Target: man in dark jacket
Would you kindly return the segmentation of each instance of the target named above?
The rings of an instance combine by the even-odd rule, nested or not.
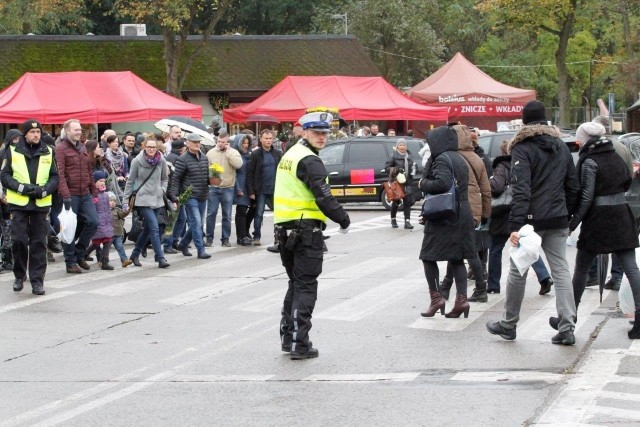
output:
[[[55,156],[59,172],[59,186],[58,191],[63,200],[64,209],[72,209],[78,217],[78,226],[81,227],[77,242],[63,244],[64,257],[68,273],[76,274],[81,273],[81,268],[90,271],[90,267],[86,261],[86,250],[98,226],[97,213],[93,199],[97,196],[97,190],[92,175],[92,171],[85,145],[81,140],[82,128],[79,121],[71,118],[64,123],[65,138],[56,146]]]
[[[273,197],[275,185],[276,169],[279,162],[282,157],[282,151],[276,149],[272,146],[274,137],[272,131],[268,129],[264,129],[260,134],[260,142],[258,148],[252,152],[250,159],[249,168],[247,174],[247,183],[250,199],[256,201],[256,208],[254,220],[254,245],[259,246],[261,237],[261,229],[265,207],[268,202],[273,207]]]
[[[44,278],[47,264],[46,255],[46,241],[49,230],[48,214],[52,203],[52,194],[58,186],[58,174],[51,148],[41,141],[42,127],[37,120],[28,120],[23,125],[23,134],[18,143],[7,148],[5,155],[5,163],[0,174],[0,178],[7,191],[7,202],[12,215],[11,233],[13,237],[14,277],[13,291],[21,292],[28,268],[33,295],[45,295]]]
[[[178,246],[184,256],[193,256],[187,249],[192,239],[198,252],[197,258],[208,259],[211,255],[206,253],[203,238],[203,228],[202,219],[206,212],[206,206],[208,195],[208,159],[200,150],[201,137],[196,134],[189,134],[187,138],[187,151],[178,158],[171,179],[171,183],[168,197],[175,203],[180,195],[190,186],[193,190],[185,205],[187,220],[189,228]]]
[[[186,224],[186,211],[184,206],[178,206],[179,212],[174,226],[172,235],[164,238],[163,243],[164,249],[164,253],[174,254],[178,251],[173,247],[177,245],[178,238],[183,235]],[[170,181],[178,159],[186,150],[184,139],[181,138],[171,141],[171,150],[168,155],[167,153],[166,160],[169,166],[170,174]],[[174,132],[174,128],[177,128],[181,132],[177,125],[171,128],[172,137]]]
[[[523,126],[515,136],[511,146],[512,161],[511,184],[513,197],[509,219],[510,242],[514,246],[518,245],[520,237],[518,231],[526,224],[531,224],[542,240],[541,246],[547,258],[556,286],[556,304],[560,321],[557,335],[552,338],[552,344],[572,345],[576,342],[574,335],[576,312],[569,268],[566,256],[566,242],[570,217],[580,189],[572,157],[556,128],[547,125],[544,105],[538,101],[530,101],[523,109]],[[524,294],[527,272],[522,276],[512,260],[507,283],[507,293],[504,313],[501,322],[487,322],[488,331],[508,340],[516,339],[516,325],[519,319],[519,313]]]

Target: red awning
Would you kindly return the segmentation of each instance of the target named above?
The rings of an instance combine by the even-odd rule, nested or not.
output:
[[[457,53],[450,61],[429,77],[409,90],[407,94],[412,98],[432,106],[449,106],[449,121],[461,120],[466,123],[473,122],[468,117],[494,117],[498,120],[520,118],[523,105],[527,102],[537,98],[535,90],[515,88],[499,82],[490,77],[465,58],[461,53]]]
[[[412,120],[447,121],[447,108],[430,107],[411,100],[381,77],[323,76],[288,76],[256,100],[244,106],[223,111],[224,122],[235,123],[246,122],[250,114],[266,114],[274,117],[281,121],[296,121],[304,114],[305,109],[322,106],[339,109],[341,118],[345,120]]]
[[[175,98],[157,89],[129,71],[122,72],[71,72],[49,73],[26,73],[18,80],[0,93],[0,122],[9,123],[17,123],[30,119],[36,119],[45,124],[55,124],[62,123],[68,119],[74,118],[86,123],[109,123],[139,121],[155,121],[173,115],[179,115],[197,119],[202,119],[202,107]]]

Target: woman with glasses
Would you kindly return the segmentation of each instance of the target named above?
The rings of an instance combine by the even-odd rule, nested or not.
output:
[[[138,238],[130,258],[135,266],[141,266],[139,256],[149,240],[149,238],[155,253],[155,261],[159,263],[159,268],[166,268],[170,265],[165,258],[160,239],[158,217],[160,211],[165,205],[163,197],[168,185],[168,167],[164,158],[157,149],[157,141],[153,137],[146,140],[143,145],[143,149],[134,159],[130,168],[129,178],[125,187],[125,201],[128,201],[132,193],[136,193],[135,206],[125,206],[125,210],[136,209],[143,220],[143,229]]]

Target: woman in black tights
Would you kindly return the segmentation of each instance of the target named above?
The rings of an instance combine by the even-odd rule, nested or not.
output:
[[[421,251],[419,257],[423,262],[425,274],[428,283],[431,301],[430,305],[426,312],[420,314],[424,317],[432,317],[439,310],[444,314],[445,301],[438,289],[439,274],[437,261],[449,261],[453,269],[453,275],[456,286],[457,295],[453,309],[444,316],[456,318],[462,314],[468,318],[469,306],[467,299],[467,273],[463,260],[477,256],[475,247],[474,222],[467,194],[469,175],[467,164],[458,152],[458,141],[456,131],[450,127],[444,126],[431,130],[427,135],[427,142],[431,149],[431,157],[425,169],[424,178],[420,180],[419,187],[424,193],[437,194],[448,192],[456,178],[459,209],[456,217],[448,220],[436,221],[426,221]]]

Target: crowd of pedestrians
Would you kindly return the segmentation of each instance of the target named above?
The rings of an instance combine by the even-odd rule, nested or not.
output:
[[[317,155],[329,139],[331,120],[306,115],[293,127],[294,141],[280,141],[274,131],[266,129],[254,137],[247,129],[233,136],[221,127],[212,147],[203,147],[201,136],[195,133],[185,135],[177,125],[164,134],[125,134],[121,141],[113,130],[106,130],[99,140],[84,141],[81,123],[73,118],[64,123],[60,137],[55,142],[35,119],[7,132],[0,154],[3,158],[0,178],[3,188],[1,228],[0,267],[14,271],[13,291],[21,292],[28,275],[34,295],[43,295],[48,252],[63,252],[68,275],[90,271],[93,252],[99,268],[112,271],[111,246],[115,248],[121,267],[140,266],[150,247],[159,268],[169,268],[165,253],[193,256],[189,249],[195,247],[198,260],[211,258],[206,249],[214,244],[217,215],[221,211],[220,246],[231,247],[233,204],[237,246],[261,245],[265,207],[275,210],[275,252],[279,252],[290,279],[281,326],[282,346],[298,358],[316,357],[318,353],[307,339],[320,265],[311,264],[310,252],[322,254],[322,230],[328,216],[347,230],[350,219],[329,193],[324,166]],[[557,315],[549,319],[550,326],[559,332],[551,339],[553,344],[574,345],[574,330],[582,294],[592,281],[590,271],[598,254],[612,253],[620,274],[609,287],[617,290],[623,272],[628,276],[636,305],[635,320],[628,338],[640,339],[640,274],[635,259],[638,237],[636,221],[625,199],[633,174],[623,148],[607,137],[605,127],[596,121],[581,125],[576,135],[580,148],[577,168],[557,129],[547,123],[544,105],[534,100],[523,108],[523,125],[511,141],[505,142],[493,164],[478,145],[476,131],[458,123],[435,128],[428,132],[424,175],[417,186],[423,193],[438,194],[456,189],[457,211],[455,218],[423,221],[424,233],[420,254],[431,302],[422,317],[433,317],[438,311],[450,318],[467,317],[471,309],[469,302],[488,302],[487,294],[506,291],[505,308],[501,320],[487,322],[487,331],[508,340],[515,340],[527,275],[511,261],[508,276],[501,287],[502,253],[505,245],[519,246],[520,228],[529,223],[540,238],[550,274],[541,257],[532,265],[540,284],[540,296],[555,288]],[[399,138],[385,171],[412,183],[415,166],[407,151],[406,140]],[[57,218],[62,210],[72,210],[77,217],[76,238],[59,243],[56,236],[59,229]],[[410,230],[411,194],[391,204],[391,225],[397,229],[396,213],[403,202],[404,228]],[[138,227],[134,248],[128,257],[123,244],[127,234],[123,220],[133,212]],[[572,277],[566,255],[566,240],[581,225],[575,267]],[[492,199],[508,191],[513,195],[509,205],[492,210]],[[299,236],[289,230],[308,231],[307,250],[296,247]],[[452,309],[445,314],[445,305],[454,282],[456,294]],[[362,136],[379,135],[377,125],[360,129]],[[437,261],[447,261],[447,272],[441,282]],[[476,281],[472,296],[467,296],[468,279]],[[295,268],[308,269],[307,275],[297,275]]]

